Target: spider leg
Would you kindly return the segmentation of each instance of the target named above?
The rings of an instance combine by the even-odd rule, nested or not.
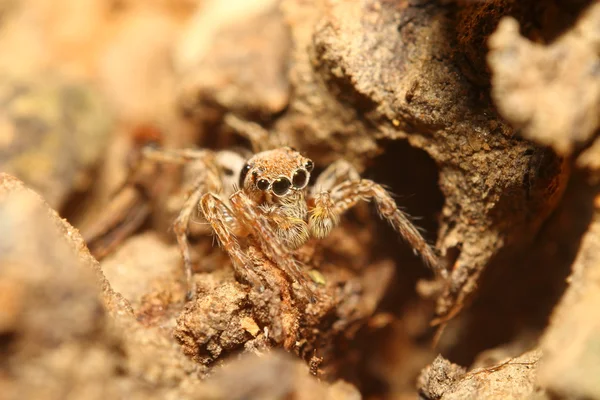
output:
[[[328,166],[324,171],[320,173],[310,191],[311,196],[315,196],[322,192],[331,190],[337,185],[345,181],[357,181],[361,179],[360,175],[354,166],[344,159],[338,159]]]
[[[262,249],[267,257],[280,267],[293,279],[300,284],[311,301],[316,299],[314,291],[308,286],[308,282],[299,264],[277,234],[270,224],[269,220],[263,213],[258,211],[253,201],[240,190],[230,197],[230,201],[236,214],[241,221],[252,230],[252,232],[259,241]]]
[[[195,291],[195,286],[192,279],[192,267],[188,237],[188,230],[189,222],[200,199],[204,192],[203,188],[201,184],[197,184],[195,188],[189,194],[178,216],[173,224],[173,228],[183,260],[188,292],[187,293],[187,298],[189,299],[193,298]]]
[[[234,268],[242,275],[248,277],[252,284],[256,286],[262,285],[260,278],[248,267],[253,264],[243,251],[238,242],[235,232],[240,226],[233,212],[222,199],[212,193],[205,193],[200,200],[199,207],[205,218],[210,224],[218,238],[221,246],[226,250],[232,261]]]
[[[437,255],[423,237],[419,231],[411,221],[408,215],[398,208],[392,196],[380,185],[370,180],[363,179],[356,181],[346,181],[336,186],[329,192],[322,192],[315,197],[315,207],[310,211],[309,226],[312,219],[320,220],[324,217],[328,219],[330,224],[335,224],[341,215],[361,201],[374,201],[380,216],[388,221],[392,226],[421,256],[425,263],[429,266],[438,274],[444,278],[448,272],[440,265]],[[327,223],[320,221],[321,225]],[[315,227],[316,222],[312,222]]]
[[[268,131],[258,124],[250,121],[246,121],[230,113],[225,116],[224,122],[242,136],[249,140],[251,144],[253,152],[256,153],[276,148],[282,146],[277,137],[272,136]]]
[[[222,189],[222,185],[219,168],[216,157],[214,152],[206,150],[184,149],[158,149],[147,147],[142,152],[143,158],[152,162],[180,164],[193,167],[191,171],[195,175],[187,187],[186,198],[178,216],[173,223],[173,227],[184,264],[184,270],[188,289],[187,296],[189,300],[194,297],[195,287],[192,277],[192,267],[188,237],[189,223],[203,195],[208,192],[219,193]]]
[[[189,223],[193,216],[203,195],[207,193],[219,193],[222,189],[222,185],[213,157],[206,157],[203,159],[197,159],[195,163],[200,164],[204,164],[204,168],[198,168],[198,174],[187,192],[185,202],[173,224],[173,228],[180,250],[184,264],[184,268],[188,289],[187,299],[193,298],[195,291],[195,287],[192,278],[192,267],[188,237],[189,227]],[[205,156],[212,155],[212,153],[205,153]]]
[[[203,159],[214,152],[209,150],[193,149],[159,149],[148,146],[143,148],[141,154],[143,159],[160,163],[183,164],[194,160]]]
[[[115,191],[110,202],[107,206],[109,212],[104,212],[99,219],[89,226],[84,226],[82,230],[88,244],[96,257],[100,258],[111,252],[123,239],[129,236],[139,228],[151,213],[151,199],[156,198],[158,194],[165,192],[165,182],[157,177],[157,171],[154,167],[160,163],[169,163],[187,167],[191,164],[198,163],[203,170],[207,164],[212,164],[212,152],[204,150],[164,150],[146,146],[140,150],[129,169],[127,177]],[[197,185],[196,178],[200,175],[196,173],[192,178],[184,182],[193,183],[190,190],[183,191],[189,196]],[[218,173],[212,168],[213,176],[218,177]],[[214,158],[223,158],[218,152]],[[209,183],[209,187],[215,187]]]
[[[192,267],[188,237],[189,233],[189,224],[203,196],[207,193],[233,192],[233,186],[238,179],[238,175],[245,161],[239,154],[229,151],[214,152],[209,150],[195,149],[159,149],[148,146],[142,149],[137,168],[142,166],[143,162],[176,164],[184,167],[182,187],[185,194],[185,200],[176,219],[173,224],[173,230],[176,237],[183,261],[188,292],[187,296],[190,300],[196,292],[192,278]],[[237,226],[233,220],[228,220],[229,229],[236,230]],[[216,230],[214,221],[211,226]]]

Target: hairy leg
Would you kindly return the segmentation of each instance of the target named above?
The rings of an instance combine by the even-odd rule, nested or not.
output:
[[[433,269],[436,274],[445,277],[448,273],[440,264],[437,256],[410,219],[408,215],[398,208],[394,199],[382,186],[370,180],[364,179],[356,181],[349,181],[341,183],[328,192],[322,192],[315,197],[315,207],[311,210],[309,222],[314,217],[313,230],[317,225],[328,228],[336,224],[340,216],[361,201],[373,201],[381,217],[387,220],[392,226],[421,256],[425,263]],[[319,233],[329,233],[323,231]]]
[[[360,175],[354,166],[344,159],[339,159],[328,166],[324,171],[320,173],[311,189],[310,195],[315,196],[322,192],[332,190],[337,185],[346,181],[357,181],[361,179]]]
[[[239,191],[230,197],[230,201],[237,216],[251,231],[258,240],[265,255],[288,274],[293,279],[301,285],[311,301],[315,301],[315,296],[314,292],[308,285],[308,281],[303,272],[298,261],[294,258],[292,254],[273,229],[268,219],[243,192]]]
[[[240,154],[234,151],[224,150],[215,152],[210,150],[198,149],[159,149],[147,147],[142,150],[142,159],[157,163],[168,163],[172,164],[185,165],[184,174],[184,178],[188,181],[194,181],[188,177],[202,174],[205,169],[210,169],[212,176],[216,178],[215,186],[219,186],[219,191],[224,189],[232,193],[231,187],[239,181],[239,174],[245,162],[246,158]]]
[[[213,156],[212,151],[199,149],[161,149],[148,146],[143,149],[141,154],[143,159],[161,163],[181,164],[185,164],[192,160],[204,159],[208,157]]]
[[[195,291],[195,286],[192,279],[192,267],[188,237],[188,230],[189,222],[204,191],[200,184],[197,186],[188,196],[178,216],[173,224],[173,229],[177,240],[184,264],[184,268],[187,285],[187,298],[189,299],[193,298]]]
[[[243,120],[236,116],[230,113],[225,116],[225,123],[235,130],[236,132],[250,141],[252,149],[255,153],[273,149],[282,146],[277,137],[272,135],[265,129],[261,126],[253,122]]]
[[[258,286],[262,285],[260,278],[252,270],[252,261],[246,255],[240,246],[237,239],[235,232],[239,230],[240,225],[237,220],[235,215],[225,202],[213,193],[205,193],[200,200],[199,207],[205,218],[210,224],[218,239],[220,244],[229,255],[235,269],[243,276],[247,278],[253,285]]]

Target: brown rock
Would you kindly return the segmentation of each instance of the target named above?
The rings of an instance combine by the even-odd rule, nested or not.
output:
[[[548,46],[537,44],[519,35],[519,25],[513,18],[503,19],[489,42],[490,50],[488,59],[492,73],[492,95],[502,115],[517,128],[522,130],[524,137],[554,148],[559,154],[568,155],[575,149],[587,143],[600,125],[600,74],[598,73],[600,41],[600,5],[596,4],[590,7],[573,28]]]
[[[341,380],[329,385],[318,381],[309,375],[305,364],[284,353],[273,351],[264,356],[247,355],[238,360],[231,362],[207,381],[211,398],[220,399],[286,399],[291,398],[301,400],[317,399],[330,400],[360,400],[362,397],[355,387]]]
[[[468,3],[459,18],[439,4],[418,1],[397,3],[374,0],[366,2],[349,1],[306,3],[291,0],[283,2],[282,8],[292,24],[292,36],[295,42],[291,75],[294,94],[287,112],[277,122],[275,127],[289,136],[291,142],[313,151],[312,156],[324,165],[342,156],[361,168],[378,150],[377,139],[406,139],[414,147],[425,150],[439,167],[439,185],[446,199],[440,216],[437,246],[452,270],[450,278],[439,294],[437,311],[443,321],[457,313],[475,288],[481,274],[493,258],[522,246],[532,237],[560,199],[568,173],[561,160],[551,151],[515,137],[515,131],[497,113],[485,90],[471,81],[471,75],[464,73],[468,61],[461,58],[462,53],[481,53],[482,36],[491,32],[479,30],[497,20],[508,8],[495,9],[482,2]],[[480,72],[479,80],[487,75]]]
[[[499,399],[550,399],[543,390],[538,387],[536,382],[537,364],[541,355],[541,351],[532,351],[519,357],[510,359],[492,367],[475,369],[467,372],[462,368],[446,360],[439,356],[431,365],[424,370],[419,380],[420,392],[425,399],[455,400],[464,399],[480,399],[484,400]]]
[[[287,76],[288,58],[291,44],[288,27],[277,7],[277,1],[270,0],[251,1],[231,1],[226,4],[219,1],[207,1],[204,7],[199,8],[196,15],[191,19],[180,43],[176,55],[176,68],[180,75],[181,97],[184,108],[203,118],[207,118],[217,108],[244,114],[256,114],[267,117],[280,112],[288,105],[290,88]]]
[[[64,81],[55,77],[46,77],[43,81],[32,77],[20,78],[4,75],[0,79],[0,101],[3,105],[0,115],[0,170],[15,175],[40,192],[53,207],[60,208],[71,193],[87,189],[90,184],[90,170],[98,161],[106,143],[111,125],[111,115],[103,99],[95,90],[83,83]]]
[[[198,385],[193,376],[196,369],[180,352],[173,340],[158,329],[146,329],[133,319],[131,307],[121,296],[113,291],[101,272],[97,261],[92,258],[78,232],[62,219],[35,193],[27,188],[17,179],[6,174],[0,174],[0,236],[2,240],[2,251],[0,255],[0,286],[4,289],[0,298],[0,332],[3,357],[0,390],[8,399],[16,398],[47,399],[82,398],[99,399],[108,397],[159,398],[168,391],[177,392]],[[185,381],[189,382],[175,388],[173,383]],[[148,391],[149,384],[155,388],[154,394]]]
[[[0,307],[2,311],[1,330],[4,373],[0,385],[0,391],[9,398],[51,399],[82,398],[99,399],[118,395],[118,371],[123,365],[122,343],[118,335],[111,328],[108,315],[104,309],[99,282],[96,278],[100,273],[92,265],[82,262],[86,255],[69,236],[77,233],[68,227],[38,196],[9,175],[0,174],[0,236],[2,240],[2,251],[0,255],[0,285],[4,288]],[[111,296],[110,289],[104,288],[105,296]]]
[[[569,278],[570,286],[552,316],[550,325],[543,337],[541,347],[544,353],[540,370],[539,382],[554,393],[563,396],[571,396],[577,398],[600,398],[600,353],[596,345],[600,340],[600,233],[600,215],[597,209],[594,218],[582,241],[578,256],[573,265],[573,271]]]

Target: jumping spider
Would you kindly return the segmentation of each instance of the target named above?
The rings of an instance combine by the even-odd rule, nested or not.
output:
[[[353,166],[345,160],[335,161],[319,175],[313,186],[308,186],[315,163],[292,148],[285,146],[268,149],[271,144],[265,131],[256,125],[229,118],[228,123],[249,137],[256,151],[245,163],[240,156],[228,151],[193,150],[189,149],[175,150],[143,149],[144,158],[159,162],[186,163],[192,161],[197,164],[195,179],[184,205],[174,224],[174,230],[183,257],[190,298],[194,293],[188,234],[188,226],[196,206],[232,260],[234,268],[241,271],[257,285],[261,285],[260,279],[251,269],[252,264],[246,253],[243,241],[251,237],[266,257],[302,286],[308,298],[315,299],[302,266],[293,256],[293,252],[307,242],[311,237],[319,239],[326,237],[339,222],[342,215],[361,201],[373,201],[381,217],[390,222],[393,227],[421,256],[425,263],[441,274],[436,255],[406,214],[398,208],[392,196],[380,185],[371,180],[361,178]],[[237,187],[231,184],[231,176],[238,177]]]

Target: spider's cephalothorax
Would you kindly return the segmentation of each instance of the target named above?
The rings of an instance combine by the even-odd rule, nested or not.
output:
[[[182,254],[190,290],[193,295],[192,269],[187,238],[187,226],[196,206],[209,224],[222,246],[228,253],[235,268],[254,284],[262,285],[262,280],[253,270],[253,264],[248,253],[249,245],[258,246],[263,254],[302,286],[310,297],[314,297],[304,270],[292,251],[301,246],[311,237],[324,239],[339,222],[341,215],[361,201],[373,201],[381,217],[387,220],[439,275],[445,276],[446,271],[439,266],[436,255],[404,212],[399,209],[390,194],[380,185],[370,180],[362,179],[351,164],[343,160],[338,160],[329,166],[321,173],[313,184],[309,186],[310,176],[314,166],[312,161],[290,147],[282,147],[271,150],[259,151],[244,163],[239,156],[235,156],[230,152],[214,152],[206,150],[186,150],[164,151],[149,149],[144,155],[157,161],[184,162],[192,160],[199,165],[198,174],[183,208],[174,225],[174,229]],[[239,178],[238,189],[231,186],[232,171],[236,171]],[[254,140],[255,148],[261,148],[261,142]]]
[[[270,219],[271,225],[284,244],[290,249],[296,249],[306,242],[309,237],[308,212],[306,200],[306,193],[311,173],[314,167],[313,162],[290,147],[286,147],[259,153],[252,157],[245,165],[240,174],[240,187],[259,207]]]

